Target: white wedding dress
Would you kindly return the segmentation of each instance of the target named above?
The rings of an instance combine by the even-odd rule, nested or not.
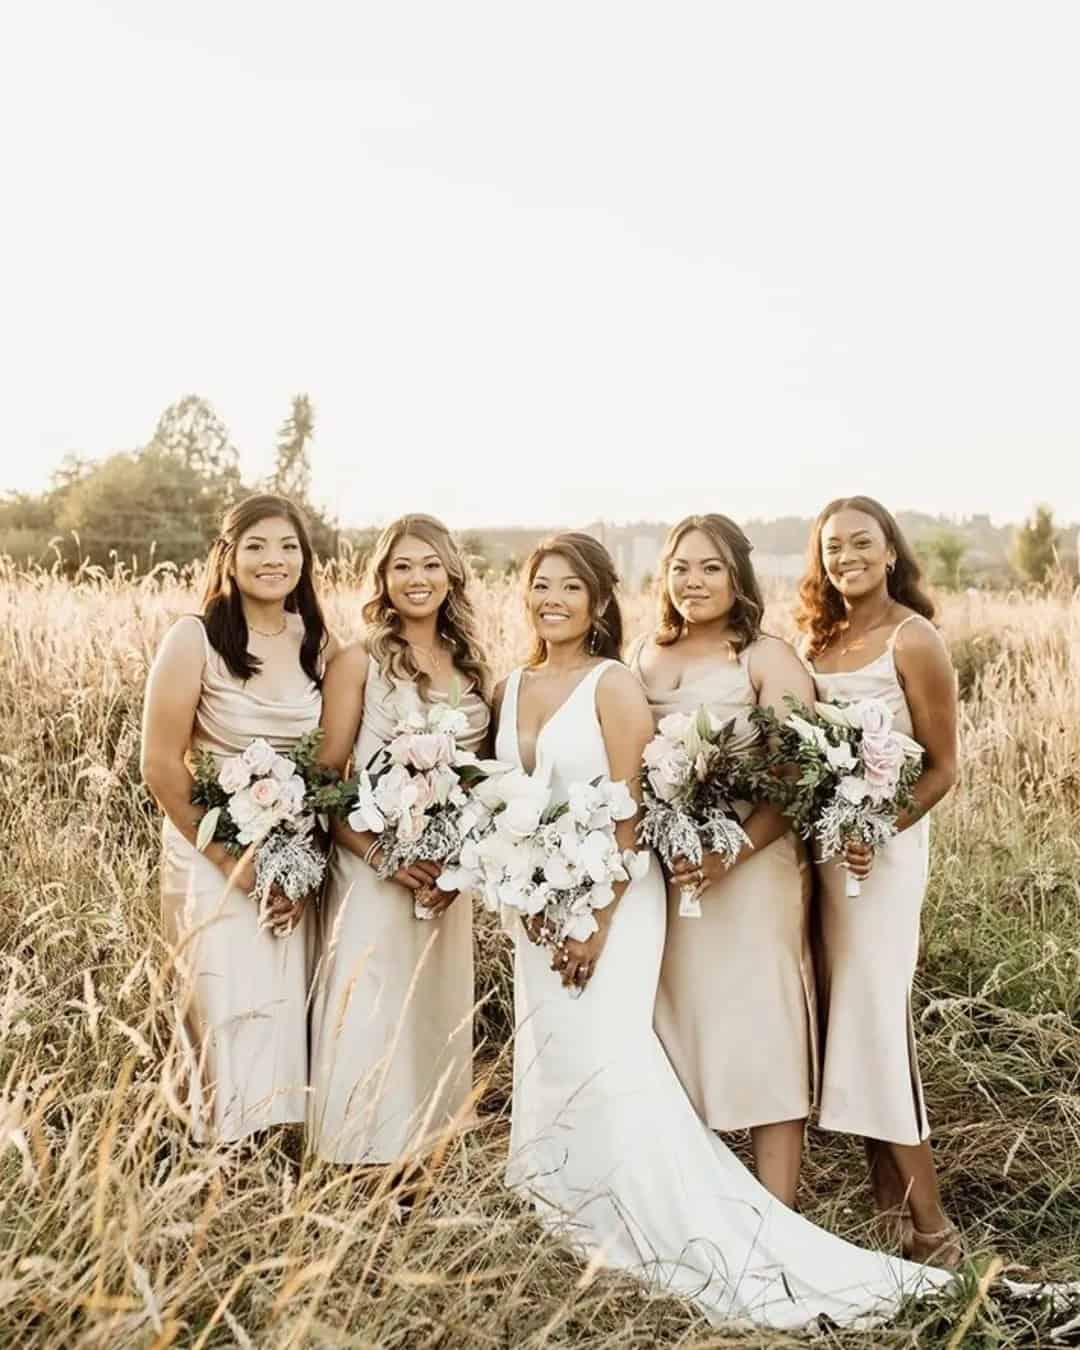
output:
[[[933,1292],[951,1281],[948,1273],[857,1247],[815,1226],[773,1198],[697,1117],[653,1030],[654,1005],[665,934],[666,894],[655,857],[645,878],[629,886],[615,912],[605,946],[584,994],[574,999],[550,968],[550,952],[532,944],[516,923],[515,988],[516,1029],[509,1184],[533,1202],[543,1222],[582,1253],[694,1300],[713,1323],[750,1323],[779,1328],[802,1327],[823,1313],[841,1325],[870,1324],[893,1314],[906,1296]],[[610,774],[595,702],[596,688],[610,661],[591,670],[539,732],[535,773],[551,783],[555,799],[565,799],[570,783]],[[497,734],[496,758],[521,765],[516,724],[521,670],[508,678]]]

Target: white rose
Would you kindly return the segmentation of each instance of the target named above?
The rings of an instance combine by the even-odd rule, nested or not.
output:
[[[694,718],[686,714],[674,713],[663,717],[658,724],[658,733],[669,741],[682,742],[694,722]]]
[[[237,826],[244,827],[258,814],[260,809],[253,799],[250,788],[245,788],[234,794],[229,801],[227,808],[230,815]]]
[[[291,778],[296,772],[296,765],[291,759],[283,755],[276,755],[270,770],[270,775],[279,781],[284,782]]]
[[[512,838],[525,838],[534,833],[538,827],[544,806],[534,798],[522,797],[508,802],[496,818],[496,826],[499,832],[508,835]]]
[[[218,782],[223,791],[229,794],[233,794],[245,788],[249,785],[251,777],[250,771],[241,756],[232,756],[223,762],[218,773]]]
[[[259,776],[269,773],[276,757],[276,753],[267,741],[262,738],[257,738],[250,743],[242,753],[241,758],[253,776]]]

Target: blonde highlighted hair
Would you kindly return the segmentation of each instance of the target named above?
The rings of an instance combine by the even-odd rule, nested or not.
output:
[[[492,676],[478,637],[479,627],[470,594],[471,575],[466,558],[446,526],[432,515],[410,514],[397,519],[385,527],[375,544],[367,573],[372,594],[361,611],[367,628],[365,644],[384,678],[414,682],[421,696],[427,698],[431,683],[430,676],[420,669],[402,633],[401,616],[389,599],[386,571],[394,550],[406,535],[421,539],[439,558],[449,578],[449,590],[437,617],[437,633],[450,646],[454,666],[469,678],[477,692],[488,702]]]
[[[658,566],[657,585],[657,627],[653,639],[657,646],[671,645],[683,634],[686,625],[671,599],[668,583],[668,573],[680,542],[687,533],[697,530],[705,534],[727,566],[734,599],[727,623],[733,635],[731,645],[736,655],[743,652],[761,636],[764,602],[751,557],[753,545],[740,527],[728,517],[717,513],[689,515],[672,527],[665,541]]]

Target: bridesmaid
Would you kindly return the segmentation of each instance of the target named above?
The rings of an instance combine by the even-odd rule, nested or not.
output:
[[[924,770],[914,788],[915,804],[899,821],[901,833],[875,858],[872,848],[850,843],[842,861],[820,867],[821,983],[824,1042],[820,1118],[821,1127],[864,1136],[878,1211],[898,1223],[906,1255],[952,1268],[963,1257],[958,1234],[942,1209],[916,1055],[910,998],[918,951],[920,913],[928,872],[928,811],[950,791],[957,774],[956,681],[946,647],[932,623],[934,605],[922,589],[918,565],[893,516],[873,498],[856,496],[832,501],[815,520],[797,616],[819,697],[824,700],[883,699],[893,711],[897,729],[914,737],[925,748]],[[862,881],[862,895],[845,898],[844,867]]]
[[[795,1206],[805,1123],[812,1102],[816,1057],[808,935],[809,872],[802,850],[780,811],[770,804],[736,805],[752,847],[745,847],[729,870],[717,854],[706,854],[699,869],[682,864],[669,881],[667,935],[655,1014],[657,1032],[697,1112],[714,1131],[749,1129],[759,1181],[790,1208]],[[658,566],[659,610],[657,631],[636,646],[630,662],[644,684],[655,721],[675,712],[694,714],[703,703],[716,718],[735,718],[736,749],[749,750],[758,739],[748,714],[758,705],[784,710],[784,695],[812,699],[812,682],[794,650],[783,640],[762,633],[763,600],[750,557],[752,545],[740,528],[723,514],[692,515],[672,527]],[[703,903],[700,919],[679,917],[680,889],[696,882]]]
[[[283,751],[319,723],[322,665],[333,653],[314,586],[312,550],[305,521],[293,503],[281,497],[258,494],[232,507],[210,552],[201,616],[181,617],[164,638],[150,672],[145,701],[142,746],[142,777],[165,813],[161,875],[162,919],[181,985],[177,1000],[177,1039],[185,1064],[192,1133],[198,1141],[232,1142],[268,1126],[305,1120],[308,1074],[306,1002],[312,950],[309,907],[278,894],[273,910],[296,925],[286,939],[259,927],[251,861],[239,864],[216,842],[200,853],[193,847],[202,810],[191,803],[190,752],[205,749],[220,758],[240,753],[258,736]]]
[[[375,871],[382,853],[377,834],[355,831],[338,821],[323,914],[323,945],[313,1013],[311,1142],[318,1157],[337,1163],[388,1163],[423,1152],[445,1128],[465,1123],[470,1116],[474,990],[471,907],[432,886],[441,868],[427,861],[399,869],[390,881],[379,880]],[[328,672],[324,698],[322,759],[335,769],[366,766],[391,734],[395,716],[388,700],[409,685],[422,700],[437,701],[457,693],[471,726],[465,747],[478,751],[487,738],[489,673],[478,639],[465,559],[444,525],[428,515],[405,516],[386,527],[375,546],[370,569],[374,594],[363,610],[367,638],[344,649]],[[419,921],[413,912],[415,899],[428,906],[436,922]]]

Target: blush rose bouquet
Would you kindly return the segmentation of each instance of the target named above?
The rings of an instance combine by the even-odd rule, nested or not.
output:
[[[769,709],[757,709],[753,715],[765,734],[772,763],[780,770],[796,765],[798,777],[779,772],[771,778],[773,798],[779,802],[802,837],[815,840],[819,861],[842,855],[846,842],[855,841],[880,849],[896,834],[899,813],[913,803],[912,788],[922,772],[923,747],[894,727],[892,710],[882,700],[869,699],[846,702],[817,702],[810,708],[788,697],[789,714],[782,718]],[[850,898],[860,895],[859,881],[849,873],[844,890]]]

